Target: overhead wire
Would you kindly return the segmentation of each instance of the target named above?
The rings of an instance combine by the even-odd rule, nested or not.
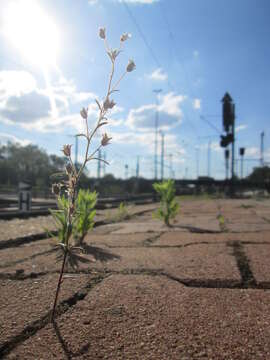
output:
[[[171,46],[172,52],[176,61],[182,66],[184,75],[185,77],[186,87],[189,87],[189,93],[190,91],[192,97],[195,99],[195,96],[192,87],[190,86],[191,82],[184,62],[180,61],[180,60],[177,53],[176,52],[175,47],[176,41],[166,14],[166,10],[165,9],[162,1],[161,1],[159,2],[158,2],[160,9],[161,15],[168,32],[171,44]],[[200,117],[200,119],[207,123],[207,124],[213,128],[218,129],[211,122],[204,117]],[[219,129],[218,132],[220,133]]]
[[[154,62],[158,68],[163,68],[154,51],[147,39],[147,38],[144,33],[136,18],[132,12],[129,6],[125,0],[121,0],[129,16],[133,22],[138,32],[141,37],[151,56]],[[196,128],[190,119],[187,113],[186,117],[190,126],[191,126],[192,130],[197,133],[197,129]],[[172,84],[168,77],[167,79],[167,83],[170,90],[175,91],[175,87]],[[171,36],[173,36],[171,30],[170,32]]]

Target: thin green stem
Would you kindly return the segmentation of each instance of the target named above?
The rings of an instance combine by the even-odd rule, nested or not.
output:
[[[58,281],[56,293],[54,303],[52,312],[51,317],[51,322],[53,322],[54,321],[55,311],[57,304],[58,296],[60,291],[62,280],[65,264],[68,250],[65,248],[64,256],[62,264],[61,270]]]
[[[125,71],[118,80],[112,88],[113,89],[109,92],[111,93],[115,90],[121,81],[127,73],[127,71]]]
[[[109,96],[111,88],[111,85],[114,73],[115,66],[114,64],[114,60],[112,60],[112,68],[109,80],[108,88],[106,98]]]

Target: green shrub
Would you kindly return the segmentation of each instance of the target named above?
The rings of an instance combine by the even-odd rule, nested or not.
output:
[[[72,232],[74,243],[78,246],[82,245],[84,239],[89,230],[93,229],[94,223],[94,218],[96,214],[95,206],[97,201],[97,193],[86,190],[81,189],[78,194],[76,201],[75,212],[73,219],[72,226]],[[58,232],[58,238],[60,243],[64,245],[67,237],[67,233],[68,229],[67,225],[68,209],[68,200],[63,196],[58,198],[58,210],[50,210],[51,213],[56,223]]]
[[[118,208],[118,211],[116,216],[118,221],[122,221],[129,218],[129,216],[127,207],[124,202],[121,202]]]
[[[50,208],[50,212],[53,217],[54,221],[55,221],[58,232],[58,238],[60,243],[64,245],[66,245],[67,233],[68,228],[67,224],[68,224],[67,220],[68,216],[68,201],[63,195],[62,197],[58,197],[57,202],[58,206],[58,210],[51,210]]]
[[[219,213],[217,217],[217,219],[219,223],[220,230],[223,232],[227,232],[228,230],[226,224],[225,219],[223,215]]]
[[[77,245],[81,245],[88,231],[92,229],[94,225],[94,218],[96,214],[95,208],[97,200],[97,192],[91,192],[88,190],[80,190],[77,197],[76,202],[76,214],[74,224],[74,231],[73,229],[74,236]]]
[[[155,183],[154,182],[153,187],[160,197],[160,208],[152,215],[157,218],[164,220],[164,223],[168,226],[170,226],[170,220],[175,218],[177,214],[179,209],[179,205],[176,200],[175,197],[175,190],[174,181],[170,179],[166,181],[164,181],[161,183]]]
[[[109,222],[113,222],[113,223],[122,221],[130,218],[130,213],[129,215],[128,209],[125,203],[123,202],[122,201],[117,209],[117,213],[107,212],[106,216],[106,220]]]

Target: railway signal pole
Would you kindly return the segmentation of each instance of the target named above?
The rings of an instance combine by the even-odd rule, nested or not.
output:
[[[241,158],[241,179],[243,179],[243,160],[245,152],[245,148],[243,147],[242,146],[239,150],[239,154]]]
[[[233,181],[234,183],[235,173],[234,169],[235,157],[235,104],[234,104],[232,99],[228,92],[227,92],[222,99],[223,107],[223,130],[225,131],[226,135],[221,135],[221,139],[220,143],[221,147],[225,147],[226,148],[230,143],[232,144],[231,153],[231,190],[232,196],[234,192]]]

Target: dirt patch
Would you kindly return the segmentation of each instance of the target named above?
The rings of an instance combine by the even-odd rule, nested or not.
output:
[[[80,264],[79,272],[69,271],[65,276],[55,324],[49,323],[49,312],[53,302],[60,264],[55,262],[56,253],[53,247],[55,239],[47,239],[0,250],[0,354],[10,359],[180,359],[270,359],[269,337],[270,333],[270,284],[269,267],[270,245],[268,223],[262,217],[270,217],[270,202],[215,200],[200,201],[182,201],[179,215],[171,229],[151,217],[152,208],[131,208],[134,214],[138,209],[141,214],[127,221],[98,227],[87,236],[84,257],[85,261]],[[230,226],[225,233],[220,230],[217,217],[220,212]]]
[[[268,244],[261,244],[260,246],[256,246],[248,244],[244,246],[245,250],[245,252],[250,262],[249,263],[254,276],[258,282],[269,282],[270,280],[270,260],[269,262],[270,256],[270,243],[266,243]]]
[[[35,335],[16,348],[8,358],[13,359],[35,359],[38,353],[40,358],[52,359],[57,358],[106,359],[193,359],[197,358],[214,359],[249,359],[268,358],[270,354],[269,336],[270,294],[263,294],[259,291],[237,292],[233,290],[199,289],[188,289],[177,283],[162,277],[136,276],[129,276],[117,275],[107,279],[93,289],[77,306],[72,308],[61,317],[61,321],[57,319],[56,326],[48,325]],[[72,336],[69,335],[72,328]]]
[[[0,332],[1,344],[10,338],[20,333],[23,329],[25,327],[41,317],[52,308],[53,302],[53,295],[56,289],[58,277],[58,274],[48,274],[35,279],[29,279],[13,281],[9,280],[0,280],[1,288],[0,300],[1,304],[0,313]],[[66,277],[63,282],[60,301],[71,296],[75,292],[86,285],[87,281],[89,281],[89,276],[85,275],[79,275],[75,274],[70,277]]]

